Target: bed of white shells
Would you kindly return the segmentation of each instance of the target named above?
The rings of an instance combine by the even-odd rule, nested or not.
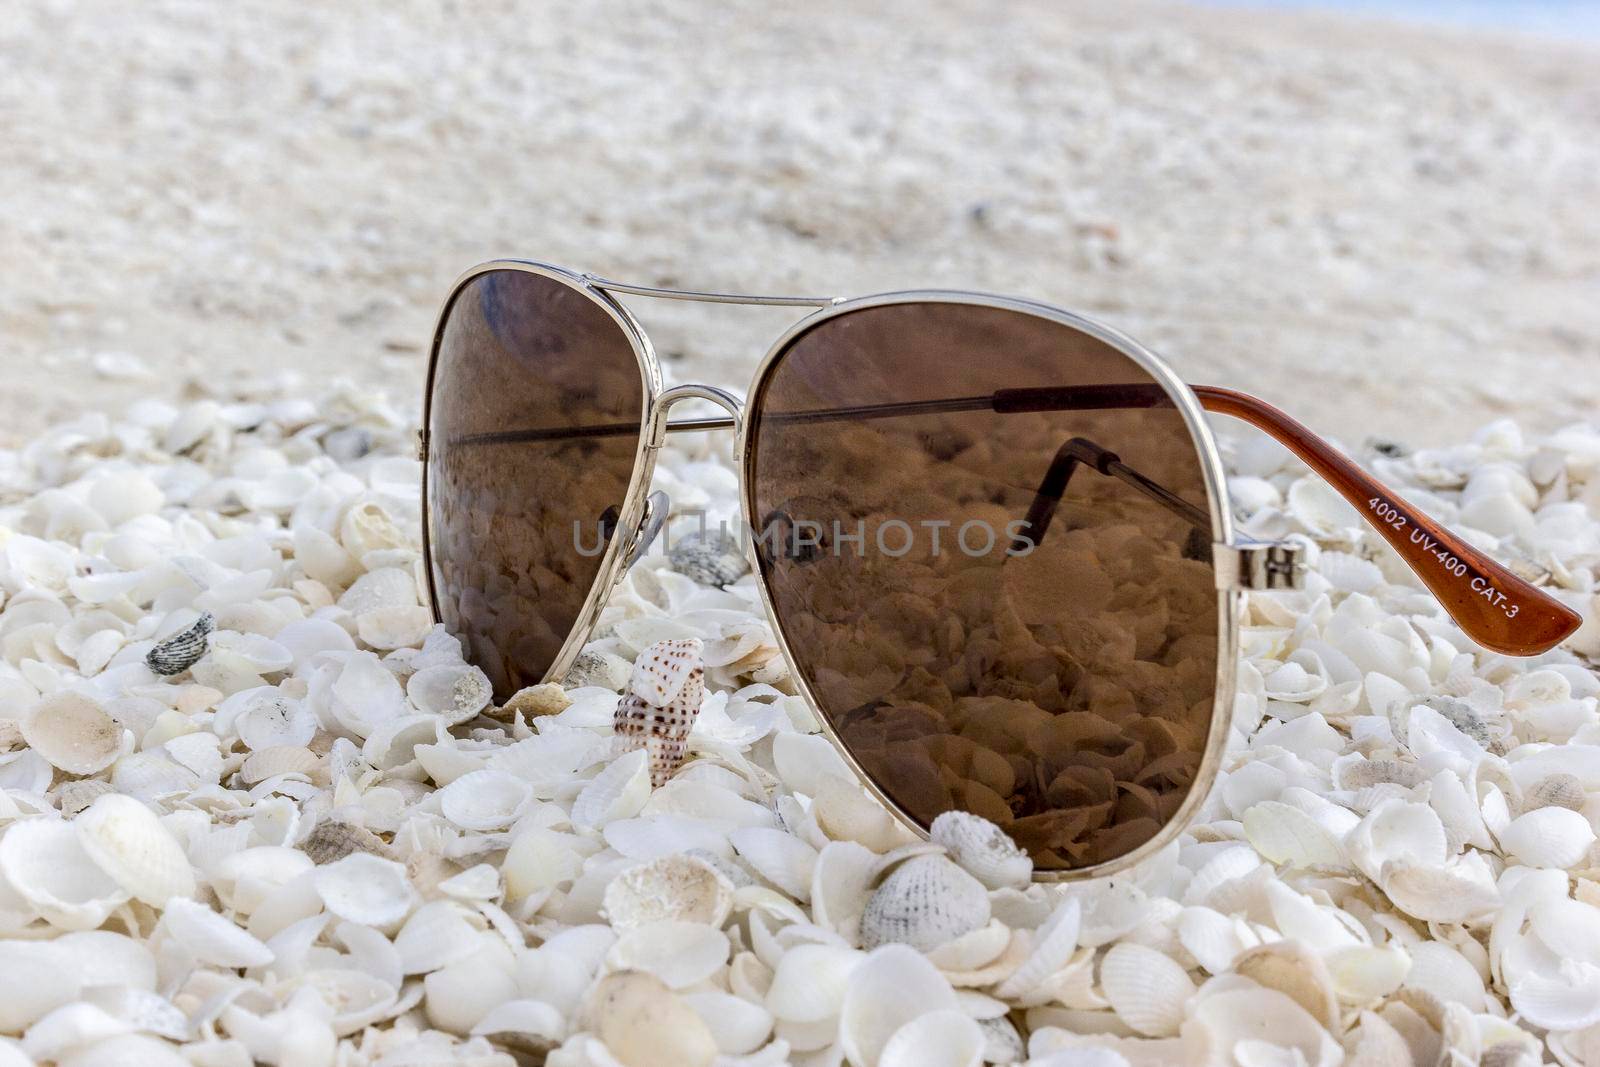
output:
[[[1304,535],[1316,546],[1307,590],[1251,600],[1227,772],[1189,834],[1126,877],[1068,887],[1029,885],[1028,865],[983,826],[952,819],[932,845],[907,838],[849,777],[789,685],[748,576],[719,589],[688,559],[651,554],[619,588],[575,685],[528,690],[502,709],[420,602],[418,477],[408,416],[351,393],[318,400],[144,402],[119,421],[88,415],[0,458],[0,1033],[0,1062],[202,1067],[471,1064],[956,1067],[984,1062],[1079,1067],[1137,1064],[1335,1065],[1600,1063],[1600,687],[1595,596],[1600,557],[1600,431],[1576,426],[1535,441],[1500,423],[1457,448],[1371,459],[1411,499],[1544,580],[1589,619],[1567,647],[1530,662],[1478,652],[1358,519],[1271,445],[1229,447],[1236,498],[1252,533]],[[631,658],[652,641],[679,635],[705,641],[707,700],[678,777],[652,791],[642,752],[611,759],[610,719]],[[735,486],[719,441],[673,444],[657,480],[681,507],[732,515]],[[214,627],[168,677],[152,672],[146,655],[208,615]]]

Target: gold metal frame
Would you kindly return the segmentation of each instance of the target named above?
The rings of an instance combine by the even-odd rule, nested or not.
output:
[[[1036,301],[966,291],[916,290],[857,297],[765,296],[659,288],[618,282],[533,261],[497,260],[475,266],[457,279],[439,313],[428,363],[421,444],[425,456],[437,357],[445,320],[459,292],[470,280],[495,269],[535,273],[573,287],[604,308],[627,334],[639,364],[644,395],[639,448],[617,528],[584,605],[545,680],[563,679],[592,631],[610,593],[632,555],[658,453],[669,430],[734,428],[742,518],[748,530],[754,528],[754,484],[744,403],[722,388],[694,383],[663,391],[660,365],[644,329],[615,295],[753,305],[807,307],[815,309],[781,334],[757,366],[746,394],[755,403],[782,354],[806,332],[837,316],[865,308],[906,303],[951,303],[1003,309],[1030,315],[1085,332],[1129,357],[1163,387],[1181,414],[1199,456],[1220,563],[1262,547],[1235,544],[1222,460],[1197,396],[1159,357],[1121,332],[1077,314]],[[1242,582],[1227,577],[1242,572],[1238,565],[1218,568],[1218,637],[1216,699],[1206,746],[1194,784],[1177,812],[1150,840],[1116,860],[1079,869],[1035,873],[1036,882],[1065,882],[1100,878],[1127,869],[1167,846],[1185,830],[1214,785],[1228,735],[1237,686],[1238,628]],[[866,773],[820,711],[808,681],[799,672],[764,581],[758,581],[763,609],[800,694],[809,703],[830,742],[876,798],[904,825],[924,838],[928,834]],[[668,423],[669,409],[685,398],[707,400],[727,410],[728,418]],[[422,537],[429,591],[435,619],[439,620],[427,505],[427,463],[423,467]],[[759,577],[754,538],[744,537],[745,555]]]

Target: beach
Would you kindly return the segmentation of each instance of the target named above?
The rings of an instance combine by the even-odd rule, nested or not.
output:
[[[336,11],[242,2],[221,14],[172,3],[130,8],[104,3],[21,7],[0,29],[0,106],[10,116],[1,190],[0,357],[6,370],[0,443],[15,445],[53,421],[158,395],[307,392],[342,377],[417,406],[433,319],[453,277],[476,261],[503,256],[542,259],[648,284],[847,295],[911,287],[959,287],[1029,295],[1081,311],[1125,330],[1168,358],[1188,381],[1248,388],[1354,447],[1373,436],[1416,444],[1449,441],[1496,417],[1547,428],[1592,415],[1599,400],[1600,90],[1589,75],[1600,45],[1330,16],[1149,3],[1015,4],[998,20],[977,3],[943,1],[905,19],[832,1],[799,12],[510,4],[450,17],[423,3],[341,5]],[[677,378],[743,388],[788,313],[635,304]]]

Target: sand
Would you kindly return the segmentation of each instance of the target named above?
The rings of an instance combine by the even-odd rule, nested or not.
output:
[[[1,444],[15,444],[55,419],[189,387],[300,389],[340,375],[416,403],[433,316],[454,275],[477,260],[506,255],[550,260],[646,283],[843,294],[929,285],[1036,295],[1108,320],[1164,353],[1188,380],[1251,388],[1353,445],[1374,434],[1417,444],[1455,439],[1496,416],[1543,428],[1593,414],[1600,399],[1600,84],[1592,77],[1600,46],[1338,19],[1141,3],[987,5],[941,0],[906,16],[834,0],[800,6],[470,4],[451,17],[427,3],[129,5],[94,2],[17,5],[0,25],[0,111],[8,117],[0,169]],[[679,376],[742,387],[787,312],[638,305]]]

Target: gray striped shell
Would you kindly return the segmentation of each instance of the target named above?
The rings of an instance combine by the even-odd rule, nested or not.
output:
[[[187,629],[157,644],[149,650],[145,658],[146,665],[157,675],[170,676],[180,674],[202,658],[207,650],[207,636],[214,628],[215,622],[212,614],[204,613]]]

